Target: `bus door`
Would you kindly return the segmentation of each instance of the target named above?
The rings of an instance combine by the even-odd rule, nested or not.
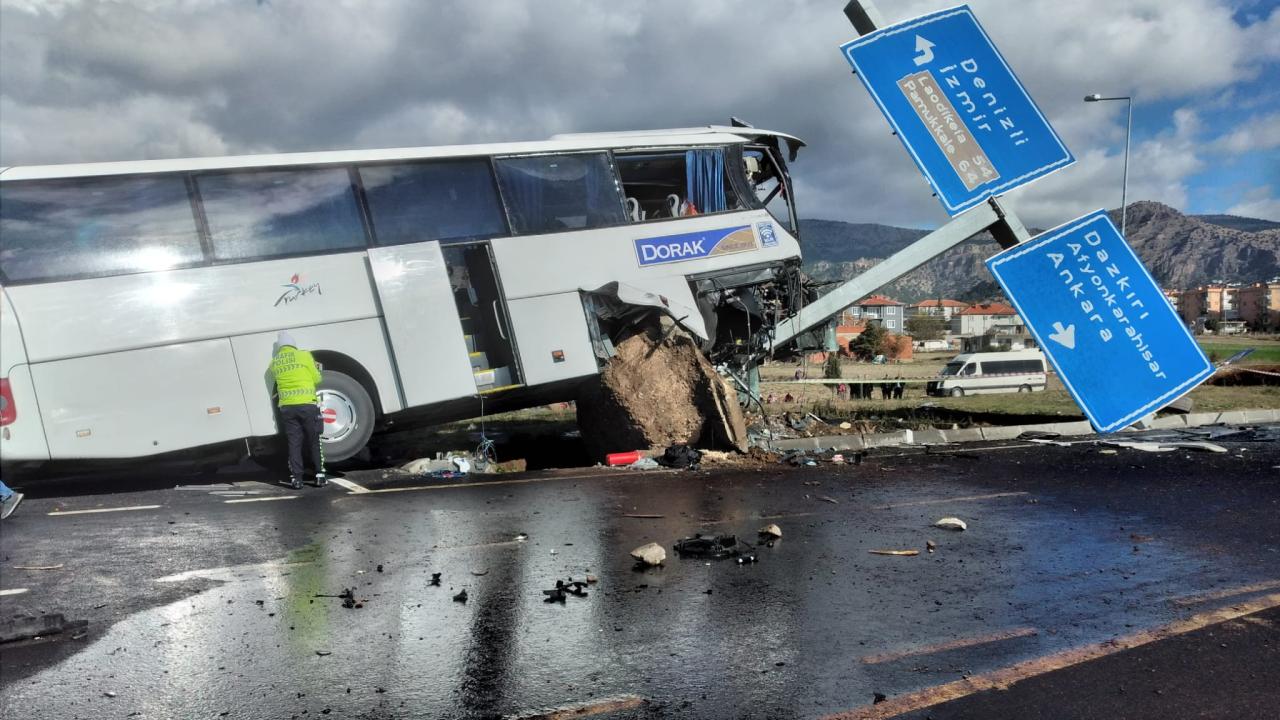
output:
[[[382,312],[407,408],[473,395],[478,390],[470,356],[471,344],[458,313],[448,265],[438,241],[369,248],[368,254]]]
[[[446,245],[443,250],[455,304],[462,327],[477,391],[482,393],[511,387],[521,384],[512,337],[511,325],[488,241]]]

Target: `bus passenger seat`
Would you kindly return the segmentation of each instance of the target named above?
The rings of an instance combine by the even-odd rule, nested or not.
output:
[[[646,219],[646,212],[642,210],[639,202],[636,198],[630,197],[626,197],[626,205],[629,217],[632,222],[639,222]]]

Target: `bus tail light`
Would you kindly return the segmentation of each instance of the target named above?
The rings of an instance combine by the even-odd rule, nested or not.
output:
[[[0,426],[8,425],[14,422],[17,416],[16,406],[15,406],[10,383],[7,378],[0,378]]]

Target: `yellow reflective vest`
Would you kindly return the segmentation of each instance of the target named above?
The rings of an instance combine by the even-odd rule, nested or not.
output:
[[[321,381],[321,375],[310,352],[301,350],[291,346],[283,346],[272,358],[271,371],[276,385],[280,406],[308,404],[317,404],[316,385]]]

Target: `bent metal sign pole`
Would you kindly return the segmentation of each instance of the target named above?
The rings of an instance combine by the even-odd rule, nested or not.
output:
[[[993,256],[985,262],[1054,366],[1066,387],[1098,432],[1110,432],[1123,428],[1177,399],[1214,373],[1215,368],[1191,336],[1157,284],[1103,210],[1098,210]]]

